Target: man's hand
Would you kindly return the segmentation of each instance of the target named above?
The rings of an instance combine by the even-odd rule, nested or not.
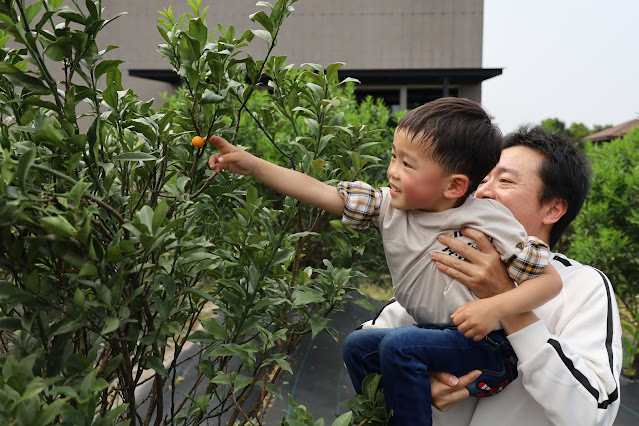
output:
[[[478,298],[487,298],[512,289],[516,286],[508,275],[506,267],[501,260],[500,255],[484,233],[470,228],[462,229],[462,234],[472,239],[476,242],[478,249],[475,249],[464,242],[451,236],[442,234],[438,237],[440,241],[467,259],[469,263],[455,257],[439,252],[430,252],[431,257],[436,263],[438,269],[467,286]]]
[[[481,371],[475,370],[459,378],[451,374],[442,372],[435,372],[431,373],[430,380],[432,401],[432,405],[440,411],[448,411],[460,402],[469,397],[469,392],[466,388],[467,385],[475,381],[481,375]]]
[[[500,313],[493,304],[493,299],[481,299],[469,302],[457,308],[451,316],[459,331],[463,333],[467,338],[471,338],[476,341],[480,340],[493,330],[501,317]]]
[[[244,175],[252,173],[256,157],[245,151],[233,145],[221,137],[215,136],[211,136],[208,142],[214,144],[220,153],[212,154],[209,160],[209,167],[218,173],[225,169],[235,173]]]

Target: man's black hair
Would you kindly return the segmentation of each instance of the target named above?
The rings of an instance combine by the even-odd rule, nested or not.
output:
[[[504,137],[504,149],[517,146],[527,147],[543,155],[544,159],[541,163],[538,172],[542,182],[542,187],[538,195],[538,199],[541,205],[556,199],[564,199],[567,204],[567,212],[552,226],[549,244],[551,248],[557,243],[562,234],[574,219],[582,207],[590,186],[590,164],[588,159],[582,151],[576,148],[575,142],[558,133],[551,133],[538,126],[524,126]]]

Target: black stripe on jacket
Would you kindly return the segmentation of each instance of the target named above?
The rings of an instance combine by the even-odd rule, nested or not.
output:
[[[610,369],[614,378],[613,353],[612,348],[613,324],[612,293],[611,295],[610,284],[606,276],[600,271],[595,269],[601,277],[606,290],[608,304],[607,315],[607,332],[605,345],[608,356]],[[564,353],[559,342],[554,339],[549,339],[548,342],[556,351],[566,366],[572,374],[597,401],[599,400],[599,391],[592,386],[584,375],[578,370],[577,370],[572,362]],[[598,404],[598,408],[603,409],[607,408],[611,403],[617,400],[619,396],[618,386],[609,394],[606,400]],[[553,260],[556,260],[568,267],[573,265],[567,260],[558,256],[554,256]]]

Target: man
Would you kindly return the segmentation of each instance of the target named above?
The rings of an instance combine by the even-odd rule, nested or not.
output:
[[[474,381],[478,371],[459,378],[446,373],[434,373],[431,379],[433,405],[442,411],[433,410],[434,424],[445,425],[586,425],[613,425],[619,406],[619,379],[622,357],[620,320],[612,287],[606,276],[597,270],[555,253],[551,262],[563,279],[563,289],[559,295],[538,309],[503,319],[501,323],[519,359],[519,377],[502,392],[489,398],[469,398],[465,385]],[[588,189],[589,171],[586,159],[563,137],[535,128],[524,128],[506,137],[504,148],[499,163],[484,180],[476,192],[475,197],[495,199],[505,205],[524,226],[529,234],[537,237],[553,246],[581,208]],[[464,230],[465,234],[477,242],[478,251],[448,236],[442,236],[442,241],[466,258],[468,262],[440,253],[431,253],[440,269],[465,284],[481,299],[512,289],[514,285],[508,277],[496,251],[485,235],[473,230]],[[375,327],[382,327],[398,318],[396,306],[375,320]]]

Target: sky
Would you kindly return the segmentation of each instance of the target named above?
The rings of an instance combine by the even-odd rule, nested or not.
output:
[[[484,0],[483,68],[503,68],[503,74],[482,83],[482,102],[486,110],[493,116],[497,125],[506,133],[525,123],[538,123],[547,118],[558,118],[568,125],[579,121],[591,129],[593,125],[616,125],[639,117],[639,0]]]

